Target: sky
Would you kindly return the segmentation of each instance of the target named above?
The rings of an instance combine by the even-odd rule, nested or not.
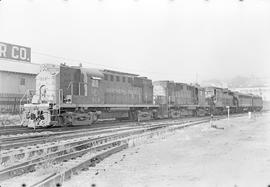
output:
[[[154,80],[173,80],[179,82],[191,82],[212,79],[227,79],[237,76],[250,76],[269,77],[270,57],[270,0],[264,0],[162,0],[0,0],[0,41],[31,47],[33,63],[65,63],[69,65],[77,65],[81,63],[86,67],[110,69],[138,74],[149,77]]]

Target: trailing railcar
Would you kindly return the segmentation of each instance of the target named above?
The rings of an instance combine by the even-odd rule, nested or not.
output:
[[[43,65],[40,72],[36,78],[36,91],[31,104],[24,105],[24,117],[23,124],[31,127],[60,125],[62,126],[78,124],[91,124],[95,122],[99,119],[106,119],[110,118],[139,120],[145,120],[156,117],[158,106],[153,104],[153,90],[152,81],[145,77],[140,77],[139,75],[109,70],[87,69],[80,67],[72,67],[64,65],[57,66],[51,65]]]
[[[252,111],[252,95],[248,94],[246,94],[238,92],[234,92],[234,94],[238,101],[237,106],[237,112],[240,112],[238,113],[243,112]]]
[[[211,113],[214,114],[225,114],[227,111],[227,107],[231,108],[230,109],[230,113],[238,113],[250,111],[260,111],[262,108],[263,103],[262,98],[263,97],[253,95],[251,94],[246,94],[238,92],[233,92],[228,89],[221,88],[215,87],[206,87],[206,102],[209,104]]]
[[[203,88],[196,86],[183,83],[176,83],[173,81],[153,81],[154,90],[153,88],[154,96],[154,104],[160,105],[159,116],[164,117],[175,118],[184,116],[205,115],[205,104],[206,106],[204,92]]]
[[[238,100],[238,106],[237,111],[239,112],[256,111],[260,111],[263,107],[263,102],[262,97],[256,95],[250,94],[246,94],[238,92],[234,92],[234,94]]]
[[[262,110],[263,106],[263,102],[262,97],[254,95],[252,95],[252,103],[253,111],[258,111]]]

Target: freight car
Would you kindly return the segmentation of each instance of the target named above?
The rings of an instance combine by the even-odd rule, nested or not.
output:
[[[33,127],[43,126],[41,127],[61,125],[62,126],[82,124],[91,124],[95,122],[99,119],[105,119],[112,118],[119,119],[145,120],[156,117],[158,106],[153,104],[153,90],[152,81],[145,77],[140,77],[139,75],[115,71],[110,70],[88,69],[80,67],[70,67],[63,64],[59,66],[51,65],[43,65],[40,72],[36,78],[36,91],[31,104],[24,104],[24,108],[22,125]]]
[[[163,118],[163,117],[176,118],[184,116],[195,116],[199,115],[201,116],[206,114],[207,109],[205,99],[204,89],[198,86],[181,83],[177,83],[173,81],[153,81],[154,91],[153,89],[154,95],[154,104],[160,105],[159,116]]]

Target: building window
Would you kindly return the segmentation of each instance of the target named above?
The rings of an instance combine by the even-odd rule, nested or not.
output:
[[[116,76],[116,81],[120,82],[118,81],[120,81],[120,77],[118,76]]]
[[[21,78],[20,81],[20,85],[25,85],[25,78]]]
[[[104,74],[104,80],[108,80],[108,75],[106,74]]]
[[[114,76],[112,75],[110,75],[110,80],[113,81],[114,81]]]
[[[132,82],[132,78],[130,77],[128,77],[128,83],[131,83]]]
[[[126,78],[124,77],[122,77],[122,82],[126,82]]]

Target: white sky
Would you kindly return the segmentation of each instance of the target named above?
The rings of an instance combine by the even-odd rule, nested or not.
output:
[[[172,0],[71,0],[67,1],[59,0],[1,0],[0,5],[0,41],[10,43],[32,47],[32,63],[56,63],[65,62],[71,65],[78,65],[81,61],[84,66],[111,69],[136,73],[158,80],[168,79],[183,82],[191,82],[195,80],[197,72],[199,81],[215,78],[228,78],[238,75],[253,75],[263,77],[268,77],[270,58],[270,0],[245,0],[241,2],[237,0]],[[82,61],[60,59],[37,54],[42,53],[73,59],[77,59]]]

